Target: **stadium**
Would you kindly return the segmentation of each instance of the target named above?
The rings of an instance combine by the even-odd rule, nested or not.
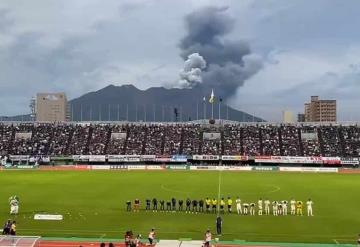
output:
[[[204,121],[189,123],[66,123],[62,124],[40,123],[1,123],[1,149],[9,154],[3,156],[0,177],[4,186],[0,188],[3,201],[15,194],[20,198],[20,210],[14,219],[22,225],[17,234],[27,236],[40,235],[39,246],[67,246],[55,241],[78,241],[84,245],[95,242],[108,241],[121,242],[125,232],[130,230],[145,237],[151,228],[156,228],[160,246],[162,239],[180,239],[185,243],[191,239],[200,241],[207,228],[214,232],[216,213],[200,212],[198,208],[188,213],[178,209],[177,202],[175,209],[153,210],[146,210],[145,200],[155,198],[168,201],[173,197],[177,200],[215,198],[219,200],[230,197],[234,200],[233,211],[220,214],[223,218],[223,233],[217,246],[232,245],[246,246],[257,245],[261,242],[288,243],[318,243],[341,244],[352,243],[357,233],[356,222],[359,217],[356,195],[358,190],[360,134],[360,128],[353,124],[323,124],[280,125],[265,123],[238,123],[222,121],[211,124]],[[259,208],[255,207],[256,215],[240,215],[236,213],[235,200],[239,196],[244,203],[257,203],[260,198],[277,201],[296,199],[305,202],[310,198],[314,203],[314,217],[309,217],[304,207],[303,216],[290,215],[290,205],[288,215],[258,215]],[[140,212],[126,211],[126,201],[140,200]],[[1,215],[4,220],[8,218],[8,205],[1,203]],[[47,217],[61,215],[61,220],[33,220],[40,216]],[[347,224],[352,219],[355,224]]]
[[[360,37],[358,31],[360,0],[307,1],[301,0],[105,0],[0,0],[0,221],[2,225],[0,247],[299,247],[360,247],[360,97]]]

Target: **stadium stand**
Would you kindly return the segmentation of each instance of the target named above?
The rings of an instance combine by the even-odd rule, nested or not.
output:
[[[343,126],[339,125],[273,125],[269,124],[247,125],[230,123],[221,125],[213,125],[193,123],[189,124],[182,123],[174,124],[157,123],[145,124],[131,124],[127,123],[121,124],[53,124],[47,123],[7,124],[1,123],[0,128],[0,154],[27,155],[81,155],[85,154],[100,155],[110,154],[143,155],[170,155],[177,154],[192,155],[196,154],[211,155],[289,156],[358,157],[360,153],[360,127],[356,125]]]

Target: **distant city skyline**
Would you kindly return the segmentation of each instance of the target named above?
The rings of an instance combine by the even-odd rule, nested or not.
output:
[[[202,37],[194,36],[197,26],[190,28],[185,26],[192,13],[195,24],[208,21],[201,11],[207,8],[213,8],[222,11],[218,18],[219,23],[223,24],[223,30],[209,29],[214,32],[212,37],[226,44],[223,54],[216,54],[223,59],[227,50],[240,52],[245,69],[240,69],[234,60],[214,61],[200,49],[199,55],[205,57],[208,67],[202,66],[205,83],[211,76],[233,80],[230,76],[239,77],[239,87],[222,93],[231,95],[226,102],[233,107],[270,121],[281,121],[283,109],[288,109],[296,114],[304,111],[304,103],[312,95],[318,95],[322,98],[337,100],[338,121],[359,121],[360,89],[360,35],[358,31],[360,0],[322,0],[311,1],[295,0],[291,1],[281,0],[258,1],[254,0],[212,0],[126,0],[122,1],[80,0],[67,1],[47,0],[2,0],[0,4],[0,102],[1,106],[0,116],[29,113],[30,99],[39,92],[65,92],[70,100],[91,91],[96,91],[110,84],[120,85],[132,83],[139,88],[144,89],[154,86],[174,87],[180,80],[179,72],[184,72],[184,49],[197,49],[184,44],[183,38],[193,38],[201,43],[202,38],[211,35],[207,33]],[[184,75],[187,79],[199,72]]]

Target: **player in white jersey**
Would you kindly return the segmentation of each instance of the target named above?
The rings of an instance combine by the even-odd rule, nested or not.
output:
[[[248,211],[249,205],[248,203],[243,203],[243,213],[244,215],[248,215]]]
[[[241,200],[238,196],[236,200],[235,203],[236,201],[236,206],[237,212],[238,214],[242,214]]]
[[[287,209],[288,201],[284,200],[282,202],[282,213],[283,215],[287,215]]]
[[[296,203],[295,199],[293,199],[290,201],[291,211],[291,215],[295,215],[296,213]]]
[[[273,209],[273,214],[274,216],[278,216],[278,202],[277,201],[273,201],[272,203]]]
[[[263,211],[263,202],[261,198],[258,200],[258,215],[262,215]]]
[[[255,203],[250,203],[250,215],[254,216],[255,214]]]
[[[267,199],[266,198],[264,202],[265,210],[265,214],[268,215],[270,214],[270,201]]]
[[[312,207],[313,203],[311,199],[308,199],[307,203],[306,201],[307,207],[307,212],[308,216],[313,216],[313,212]]]

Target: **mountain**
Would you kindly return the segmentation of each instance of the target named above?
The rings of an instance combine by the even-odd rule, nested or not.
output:
[[[190,89],[181,89],[175,88],[167,89],[163,87],[153,87],[146,90],[141,90],[132,85],[126,85],[118,86],[110,85],[97,91],[88,93],[74,99],[69,102],[72,121],[117,121],[121,120],[138,121],[161,121],[166,122],[204,119],[204,112],[206,112],[206,119],[210,119],[212,114],[212,105],[208,102],[210,93],[206,92],[206,102],[202,101],[205,95],[201,87],[197,87]],[[219,119],[219,104],[220,110],[221,119],[225,119],[237,121],[265,121],[247,113],[232,108],[216,99],[213,108],[213,113],[214,119]]]

